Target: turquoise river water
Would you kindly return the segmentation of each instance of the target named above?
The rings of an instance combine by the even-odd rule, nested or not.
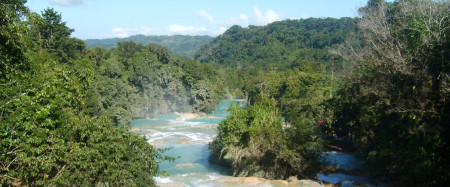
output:
[[[235,99],[221,101],[214,111],[209,114],[202,115],[186,113],[178,113],[159,116],[148,119],[139,119],[132,122],[131,126],[133,131],[138,132],[146,136],[149,144],[159,148],[172,147],[172,149],[164,153],[166,155],[178,158],[173,162],[165,162],[160,165],[160,169],[167,172],[170,176],[162,177],[156,177],[155,179],[160,186],[262,186],[299,186],[300,183],[290,183],[286,181],[274,180],[268,180],[252,177],[232,177],[226,169],[220,166],[210,164],[208,160],[209,154],[208,144],[212,141],[217,133],[217,125],[228,115],[227,111],[233,102],[244,106],[244,100]],[[323,156],[341,167],[355,167],[355,161],[352,155],[341,154],[337,153],[330,153]],[[343,174],[338,174],[326,175],[319,172],[318,179],[332,183],[342,182],[347,180],[367,183],[367,179],[363,178],[357,178]],[[319,186],[319,183],[311,181],[304,181],[301,185],[310,186]]]

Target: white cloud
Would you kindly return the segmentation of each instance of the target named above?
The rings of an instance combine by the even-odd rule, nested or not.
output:
[[[280,19],[280,17],[276,12],[272,10],[268,10],[266,13],[265,17],[265,21],[267,21],[267,23],[270,23],[275,21],[279,21]]]
[[[279,14],[272,10],[266,10],[263,14],[257,7],[253,7],[253,14],[249,15],[245,14],[240,14],[236,16],[225,19],[216,19],[208,12],[204,10],[196,10],[195,13],[199,16],[203,18],[209,22],[205,25],[201,26],[186,25],[178,24],[172,24],[165,27],[157,28],[153,28],[144,26],[140,27],[132,28],[125,28],[117,27],[112,30],[112,37],[121,37],[121,38],[139,34],[148,35],[178,35],[176,34],[185,35],[206,35],[215,36],[219,35],[223,33],[229,28],[234,25],[239,25],[243,27],[247,27],[249,25],[265,25],[272,22],[280,20]]]
[[[259,9],[256,7],[253,8],[255,16],[258,18],[263,18],[263,16]]]
[[[217,30],[216,31],[215,35],[218,35],[224,33],[228,28],[223,26],[221,27]]]
[[[195,27],[191,26],[184,26],[176,24],[174,25],[169,26],[168,30],[172,32],[184,32],[191,31],[195,30]]]
[[[134,35],[142,34],[145,35],[201,35],[218,35],[222,33],[226,30],[226,28],[212,29],[208,29],[204,27],[185,26],[183,25],[175,24],[169,26],[165,28],[156,28],[146,27],[126,28],[117,27],[112,29],[112,36],[110,37],[117,37],[122,38]]]
[[[248,22],[249,19],[247,15],[243,14],[242,13],[239,17],[240,19],[246,22]]]
[[[83,4],[83,0],[49,0],[49,2],[56,5],[65,6],[74,6]]]
[[[120,28],[120,27],[112,29],[112,37],[117,37],[122,38],[130,36],[139,34],[148,35],[152,35],[155,33],[157,33],[158,29],[156,29],[148,27],[142,26],[144,27],[132,28]]]
[[[202,10],[198,10],[197,9],[196,14],[204,18],[210,22],[210,23],[214,23],[214,19],[213,16],[212,16],[206,11]]]
[[[199,35],[197,34],[206,35],[204,34],[208,35],[209,30],[204,27],[185,26],[177,24],[173,25],[171,25],[166,29],[167,35],[179,34],[190,35]]]
[[[270,9],[265,12],[265,14],[262,14],[260,10],[256,7],[254,7],[254,13],[256,21],[260,24],[267,24],[276,21],[280,20],[280,17],[275,11],[271,10]]]

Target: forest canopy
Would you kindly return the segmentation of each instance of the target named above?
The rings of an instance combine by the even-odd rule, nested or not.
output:
[[[230,117],[219,125],[219,134],[212,146],[212,152],[220,162],[233,168],[236,175],[253,175],[271,178],[284,172],[272,172],[271,167],[285,166],[280,171],[291,171],[292,167],[281,160],[283,155],[273,155],[271,162],[257,163],[249,161],[255,156],[261,159],[271,155],[272,151],[282,153],[279,146],[271,147],[254,140],[251,129],[255,128],[266,128],[260,119],[274,119],[272,123],[277,124],[276,116],[281,113],[290,128],[280,134],[287,134],[283,140],[295,150],[294,154],[308,153],[291,145],[301,141],[287,138],[290,132],[298,133],[296,137],[312,137],[302,134],[312,129],[321,129],[311,134],[320,137],[326,145],[345,150],[356,151],[366,157],[370,167],[372,175],[382,181],[395,186],[439,186],[448,183],[450,170],[449,121],[449,50],[449,1],[414,0],[404,0],[389,2],[381,0],[370,0],[366,6],[359,9],[360,18],[288,20],[274,23],[262,27],[252,26],[245,28],[234,26],[205,46],[196,55],[197,60],[219,64],[235,71],[243,82],[232,82],[233,78],[225,79],[242,90],[254,105],[244,109],[232,109]],[[276,110],[266,106],[271,112],[252,113],[254,107],[260,107],[260,99],[267,97],[274,98]],[[271,136],[278,137],[279,129],[258,134],[269,141]],[[308,170],[297,170],[297,176],[305,176]],[[332,144],[346,145],[341,148]],[[304,146],[307,141],[296,146]],[[342,139],[341,143],[335,139]],[[288,176],[277,176],[283,178]]]
[[[209,36],[189,36],[185,35],[163,36],[152,36],[140,35],[137,35],[124,38],[118,38],[96,39],[89,39],[85,40],[86,45],[87,49],[90,49],[98,47],[107,49],[111,49],[117,47],[117,43],[131,41],[138,44],[147,45],[151,43],[157,44],[165,47],[169,50],[175,55],[184,57],[188,58],[192,58],[195,52],[202,46],[210,42],[214,38]]]
[[[343,18],[339,19],[331,18],[309,18],[307,19],[277,21],[264,26],[250,26],[246,28],[236,25],[230,28],[211,42],[203,47],[195,54],[195,58],[202,62],[215,63],[235,68],[245,68],[251,66],[255,66],[267,70],[286,70],[293,67],[305,65],[306,62],[316,62],[312,65],[325,67],[331,66],[330,62],[337,59],[339,56],[334,56],[327,51],[331,48],[343,42],[351,33],[355,32],[355,18]]]
[[[165,48],[156,44],[143,45],[130,42],[119,43],[117,48],[109,50],[98,48],[87,50],[83,41],[71,36],[73,29],[67,27],[60,14],[53,9],[46,9],[40,14],[29,11],[24,5],[25,1],[11,0],[0,2],[0,29],[0,140],[0,184],[18,186],[63,186],[68,184],[80,186],[156,186],[153,177],[160,173],[159,164],[164,160],[173,159],[162,155],[163,150],[154,148],[140,135],[130,132],[128,125],[133,118],[177,111],[207,111],[213,107],[221,94],[216,87],[213,69],[208,65],[174,56]]]
[[[214,39],[207,37],[194,37],[195,46],[191,49],[185,42],[191,37],[173,36],[183,41],[166,47],[153,43],[122,41],[107,46],[87,48],[85,42],[70,35],[75,31],[62,21],[62,15],[53,9],[47,9],[40,13],[31,12],[25,5],[25,0],[3,0],[0,6],[0,186],[63,186],[70,184],[77,186],[155,186],[154,176],[160,174],[159,163],[173,158],[163,156],[164,150],[152,147],[143,136],[130,132],[129,124],[133,119],[150,117],[175,112],[207,112],[213,109],[220,99],[236,97],[247,99],[246,106],[232,106],[227,117],[218,125],[218,134],[210,145],[212,162],[228,167],[235,176],[256,176],[271,179],[286,179],[292,177],[315,179],[317,172],[328,169],[319,162],[321,153],[336,149],[362,155],[368,163],[370,172],[363,174],[372,177],[382,184],[397,186],[446,186],[450,177],[450,153],[449,108],[450,86],[449,63],[450,5],[448,0],[435,1],[429,0],[369,0],[366,6],[359,8],[360,16],[355,18],[315,18],[277,21],[264,26],[232,27]],[[140,41],[147,40],[142,36],[134,36]],[[193,60],[176,55],[193,56]],[[166,37],[156,37],[161,43]]]

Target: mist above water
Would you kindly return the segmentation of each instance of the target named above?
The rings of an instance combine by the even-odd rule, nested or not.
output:
[[[203,181],[214,181],[229,174],[225,168],[215,165],[210,164],[208,160],[209,154],[208,143],[213,140],[217,133],[217,125],[226,117],[228,109],[233,102],[239,102],[242,100],[228,100],[226,101],[221,101],[214,111],[209,114],[178,113],[163,115],[148,119],[139,119],[132,122],[131,125],[134,130],[139,132],[147,137],[149,143],[154,146],[160,148],[172,147],[172,149],[165,152],[165,155],[177,158],[174,162],[165,162],[160,165],[160,169],[167,172],[170,176],[166,177],[156,177],[155,179],[160,185],[177,183],[186,185],[197,186]]]

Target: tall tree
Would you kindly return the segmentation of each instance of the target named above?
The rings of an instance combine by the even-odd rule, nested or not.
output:
[[[51,53],[55,54],[56,57],[60,58],[60,62],[66,63],[70,62],[81,57],[85,49],[85,45],[83,41],[75,38],[71,38],[70,35],[75,30],[66,26],[66,22],[63,22],[61,14],[57,12],[54,9],[50,8],[44,10],[40,16],[35,13],[29,14],[29,25],[34,36],[35,40],[37,40],[39,47],[46,50]]]
[[[381,175],[386,174],[391,183],[398,185],[445,185],[450,178],[450,144],[450,135],[448,122],[450,118],[448,101],[450,96],[449,48],[450,20],[449,1],[414,0],[402,0],[391,2],[387,2],[379,0],[370,0],[368,5],[360,9],[361,18],[358,24],[361,39],[359,43],[353,43],[344,47],[344,54],[351,54],[348,59],[353,59],[357,66],[356,71],[345,80],[349,82],[341,95],[335,98],[336,123],[337,127],[343,127],[368,154],[374,170]]]
[[[11,77],[10,73],[14,73],[16,71],[20,71],[20,69],[25,69],[30,68],[24,60],[23,36],[22,38],[20,34],[23,34],[26,28],[20,21],[20,20],[28,10],[23,6],[26,1],[20,0],[8,0],[0,2],[0,11],[2,12],[0,15],[0,75],[0,81],[5,81],[7,83]]]
[[[34,25],[46,26],[42,20],[30,25],[32,19],[39,18],[36,14],[28,14],[34,18],[23,19],[28,10],[23,6],[26,1],[1,1],[0,8],[0,64],[1,68],[0,81],[0,186],[59,186],[68,185],[89,186],[102,185],[125,186],[155,186],[153,178],[158,172],[158,164],[161,159],[160,152],[147,143],[145,138],[130,132],[125,128],[117,128],[107,116],[92,116],[89,107],[95,72],[86,60],[69,57],[71,64],[65,64],[63,53],[57,51],[64,51],[70,54],[74,52],[66,49],[63,41],[78,41],[70,38],[67,32],[61,34],[61,40],[54,40],[58,32],[53,32],[53,36],[49,38],[41,38],[50,41],[50,49],[36,50],[34,42],[39,40],[32,30],[40,28]],[[63,25],[60,29],[67,30]],[[74,45],[70,42],[66,45]]]

